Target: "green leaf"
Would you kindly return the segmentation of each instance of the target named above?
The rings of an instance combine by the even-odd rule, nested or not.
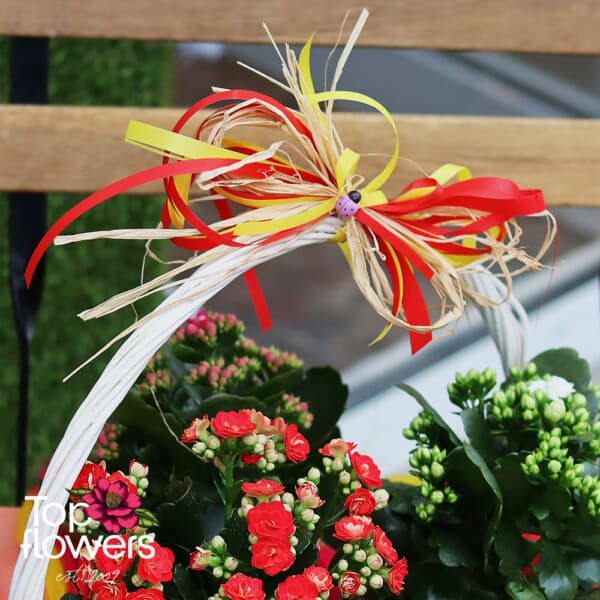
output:
[[[585,581],[589,583],[596,584],[600,583],[600,557],[581,554],[574,559],[572,564],[574,572],[580,580]]]
[[[398,514],[409,515],[414,514],[414,502],[415,498],[420,497],[420,491],[418,486],[408,484],[401,482],[393,482],[388,480],[384,480],[384,484],[386,489],[390,495],[390,499],[388,505],[391,511]]]
[[[546,351],[535,357],[532,362],[536,364],[538,371],[541,375],[547,374],[559,376],[574,384],[577,390],[582,393],[586,392],[589,386],[591,378],[591,374],[589,364],[583,359],[579,355],[574,349],[568,348],[560,348]]]
[[[502,492],[496,479],[483,458],[472,446],[466,443],[463,447],[457,448],[450,453],[447,458],[448,472],[448,479],[453,487],[470,499],[473,504],[473,508],[481,510],[482,502],[484,506],[490,503],[486,501],[491,498],[491,513],[488,519],[487,529],[482,541],[483,545],[484,564],[487,564],[488,555],[493,542],[498,523],[502,515],[503,505]]]
[[[571,600],[575,595],[577,588],[577,578],[567,549],[549,541],[543,539],[541,548],[542,556],[537,571],[540,584],[546,594],[548,600]]]
[[[291,391],[308,404],[309,410],[314,414],[314,421],[311,427],[302,433],[307,437],[313,448],[319,447],[331,439],[339,419],[344,411],[348,395],[348,387],[342,382],[340,374],[335,370],[329,367],[316,367],[308,370],[303,381]]]
[[[197,460],[182,446],[165,425],[162,417],[155,406],[149,404],[138,395],[130,394],[114,413],[110,420],[126,425],[140,434],[146,442],[155,442],[168,451],[173,460],[174,464],[183,465],[195,464]],[[181,431],[182,426],[177,418],[172,414],[163,412],[164,417],[169,427],[177,434]]]
[[[540,520],[547,519],[550,515],[561,519],[565,519],[571,516],[571,504],[572,506],[571,494],[566,490],[555,485],[550,486],[537,493],[531,505],[531,512]]]
[[[537,544],[523,539],[521,530],[516,527],[513,522],[503,518],[498,525],[494,543],[494,547],[499,559],[499,572],[508,577],[518,577],[522,571],[526,566],[530,565],[533,559],[540,549]]]
[[[511,599],[518,600],[546,600],[545,595],[536,587],[532,584],[521,579],[522,580],[512,580],[507,583],[506,590]]]
[[[202,401],[199,407],[191,416],[192,418],[197,417],[202,417],[206,415],[213,418],[219,411],[238,411],[244,409],[255,409],[262,412],[266,411],[266,406],[259,400],[255,397],[251,396],[240,396],[224,393],[218,393]]]
[[[396,386],[413,397],[422,408],[424,410],[428,412],[433,416],[434,420],[439,427],[446,432],[451,443],[455,446],[460,446],[461,442],[456,434],[445,421],[441,416],[427,401],[414,387],[403,383]]]
[[[437,528],[432,531],[429,540],[431,544],[438,548],[438,555],[441,563],[449,567],[475,567],[479,564],[476,552],[469,546],[461,536],[457,535],[456,531],[450,531]]]
[[[539,489],[528,481],[521,467],[522,458],[516,453],[509,453],[500,459],[493,471],[502,493],[504,507],[504,511],[513,514],[517,514],[522,513],[527,510]]]
[[[187,477],[184,481],[173,481],[165,493],[167,501],[159,505],[156,510],[160,523],[160,542],[165,541],[169,544],[181,548],[185,548],[188,553],[196,546],[201,544],[204,538],[203,523],[203,517],[206,511],[206,502],[192,494],[193,481]]]
[[[201,361],[207,354],[182,342],[174,342],[171,347],[173,353],[175,357],[183,362],[188,363],[197,363]]]
[[[251,557],[249,549],[247,521],[241,517],[234,511],[232,515],[227,521],[224,529],[221,534],[225,540],[229,551],[239,559],[250,564]]]
[[[301,383],[304,378],[304,369],[301,367],[296,367],[274,376],[270,378],[264,383],[251,390],[252,394],[258,398],[262,399],[267,398],[275,394],[282,392],[286,392],[290,393],[297,385]]]
[[[155,527],[159,525],[159,522],[156,516],[150,511],[143,508],[139,508],[135,511],[138,516],[140,520],[139,525],[146,528]]]
[[[176,564],[173,570],[173,578],[171,582],[164,583],[165,597],[170,600],[174,599],[179,600],[206,600],[208,597],[204,587],[201,574],[191,570],[187,567],[181,564]]]
[[[495,459],[497,455],[495,448],[496,444],[496,440],[491,433],[489,425],[479,408],[470,408],[461,411],[460,415],[466,433],[471,444],[488,463],[492,463]]]

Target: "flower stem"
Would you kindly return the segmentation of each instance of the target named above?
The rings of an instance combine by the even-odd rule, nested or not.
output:
[[[225,512],[225,520],[230,518],[233,508],[233,503],[235,490],[234,489],[234,465],[235,457],[229,457],[224,462],[225,467],[221,474],[223,482],[224,488]]]

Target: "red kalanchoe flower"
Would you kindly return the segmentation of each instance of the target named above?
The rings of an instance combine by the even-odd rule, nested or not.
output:
[[[364,488],[359,488],[348,497],[343,506],[349,510],[350,515],[356,515],[367,516],[373,513],[376,507],[376,502],[372,493],[368,490]]]
[[[242,411],[219,411],[212,420],[212,427],[214,432],[219,436],[223,438],[238,438],[247,436],[254,432],[257,425],[253,423],[248,414]]]
[[[408,563],[405,557],[396,562],[388,574],[387,582],[390,589],[394,594],[399,594],[404,588],[404,582],[408,572]]]
[[[91,586],[94,600],[126,600],[127,590],[125,583],[122,581],[117,582],[103,579],[100,579],[93,582]]]
[[[128,593],[125,600],[164,600],[165,598],[163,591],[157,588],[144,588]]]
[[[99,464],[87,461],[80,472],[74,484],[72,489],[77,490],[91,490],[96,484],[99,479],[107,476],[106,469],[106,465],[103,461]],[[71,499],[76,500],[79,498],[71,494]]]
[[[373,530],[373,523],[371,518],[366,516],[350,516],[340,519],[335,525],[335,530],[334,537],[342,541],[346,541],[350,542],[365,538],[369,536]]]
[[[366,486],[372,488],[378,488],[383,486],[383,482],[381,477],[381,473],[379,468],[370,456],[355,452],[350,455],[352,465],[362,483]]]
[[[187,443],[192,443],[198,441],[203,433],[207,431],[207,430],[210,425],[210,419],[206,415],[201,419],[197,418],[193,420],[189,427],[185,429],[181,436],[181,441]]]
[[[242,462],[249,465],[251,464],[255,464],[260,460],[261,456],[261,455],[254,454],[250,453],[243,453],[241,457]]]
[[[398,560],[398,555],[386,533],[383,529],[376,525],[373,530],[373,537],[375,549],[390,565],[394,565]]]
[[[124,550],[122,552],[116,550],[115,546],[111,546],[110,552],[106,553],[104,545],[101,545],[95,555],[94,561],[98,569],[105,575],[109,575],[111,580],[118,581],[122,580],[126,572],[130,569],[134,562],[134,557],[128,552]],[[129,535],[118,536],[123,540],[122,547],[124,549],[129,547]]]
[[[290,541],[282,537],[265,536],[259,538],[257,542],[252,546],[252,558],[251,563],[253,567],[263,570],[268,576],[273,576],[288,569],[293,565],[295,558]]]
[[[223,595],[231,600],[264,600],[266,595],[263,589],[263,585],[261,579],[253,578],[241,573],[236,573],[224,584],[222,584],[220,590]]]
[[[251,509],[247,516],[249,532],[260,537],[265,536],[270,536],[283,538],[287,539],[295,533],[295,526],[292,514],[281,501],[277,501],[261,503]]]
[[[289,424],[286,430],[284,439],[285,443],[285,452],[288,459],[293,462],[301,462],[305,460],[310,452],[310,446],[307,439],[302,434],[298,432],[298,428],[296,424]]]
[[[153,542],[149,544],[154,550],[153,556],[149,558],[145,558],[140,555],[140,559],[138,564],[137,571],[138,575],[144,580],[154,584],[158,584],[162,582],[171,581],[173,577],[174,553],[168,548],[160,546],[157,542]]]
[[[327,443],[324,447],[318,451],[323,455],[332,458],[343,458],[350,452],[356,448],[356,444],[353,442],[348,442],[342,439],[336,438]]]
[[[261,479],[255,482],[245,482],[242,486],[242,491],[248,496],[258,498],[267,498],[272,496],[281,494],[285,492],[285,487],[280,483],[274,480],[268,479]]]
[[[104,477],[99,479],[92,492],[84,495],[82,500],[88,504],[86,511],[88,517],[100,522],[109,533],[117,533],[124,529],[131,529],[136,526],[139,520],[135,510],[141,506],[142,502],[138,494],[130,492],[128,486],[122,481],[111,482]]]
[[[330,590],[333,586],[333,581],[329,572],[326,568],[318,566],[312,566],[304,570],[304,576],[310,580],[316,587],[319,593],[324,593]]]
[[[360,576],[357,572],[347,571],[342,574],[338,584],[342,597],[346,598],[354,596],[358,591],[361,584],[360,580]]]
[[[276,590],[275,595],[276,600],[316,600],[319,596],[319,591],[314,582],[303,574],[288,577],[283,582],[279,584]]]

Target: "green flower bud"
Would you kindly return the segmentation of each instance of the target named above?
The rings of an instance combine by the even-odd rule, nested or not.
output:
[[[431,466],[431,474],[435,479],[439,479],[443,477],[445,472],[445,471],[442,465],[438,462],[433,462]]]

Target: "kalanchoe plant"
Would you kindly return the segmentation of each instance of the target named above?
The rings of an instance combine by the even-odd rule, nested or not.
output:
[[[420,394],[407,386],[400,386],[418,401],[423,410],[404,431],[404,436],[416,443],[410,458],[411,473],[419,484],[390,483],[389,527],[396,548],[407,556],[411,569],[404,598],[459,599],[466,598],[532,600],[564,600],[600,597],[595,589],[600,581],[600,481],[597,461],[600,456],[600,421],[598,417],[599,388],[590,383],[590,368],[573,350],[561,349],[543,353],[522,369],[511,369],[509,377],[497,388],[495,373],[489,369],[459,374],[448,387],[448,398],[459,410],[466,437],[461,439]]]
[[[71,600],[283,600],[397,596],[403,589],[409,564],[394,547],[377,515],[382,515],[389,499],[376,463],[340,437],[336,424],[345,406],[347,391],[338,374],[328,367],[305,370],[299,357],[272,347],[262,347],[244,335],[244,326],[235,316],[202,311],[177,330],[167,347],[157,353],[101,435],[98,443],[71,493],[71,500],[84,502],[79,521],[86,522],[75,535],[98,537],[100,532],[118,537],[126,547],[136,534],[147,534],[152,553],[142,544],[133,547],[138,554],[107,560],[104,551],[85,554],[74,567]]]

